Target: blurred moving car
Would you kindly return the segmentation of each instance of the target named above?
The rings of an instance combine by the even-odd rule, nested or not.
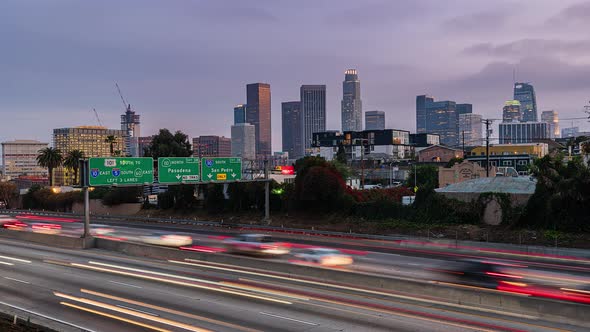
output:
[[[518,268],[520,266],[485,260],[467,259],[457,261],[445,263],[445,266],[434,270],[455,282],[463,284],[473,285],[493,288],[497,287],[500,281],[517,281],[523,277],[513,273],[514,268]]]
[[[57,224],[47,223],[32,223],[31,226],[31,230],[36,233],[49,234],[54,234],[52,235],[59,234],[61,231],[61,225]]]
[[[90,231],[91,235],[107,235],[115,232],[115,229],[110,226],[106,225],[98,224],[90,224]],[[82,233],[84,228],[82,225]]]
[[[275,242],[270,236],[261,234],[243,234],[233,238],[229,239],[225,241],[228,253],[237,253],[258,255],[277,256],[288,254],[290,250],[286,244]]]
[[[0,215],[0,225],[4,225],[6,223],[15,222],[19,220],[8,215]]]
[[[299,251],[299,253],[295,254],[295,257],[302,260],[319,264],[325,266],[343,266],[352,264],[353,260],[351,256],[344,254],[338,250],[334,249],[324,248],[307,248]]]
[[[11,230],[23,231],[27,229],[28,225],[28,224],[25,223],[15,219],[14,220],[8,221],[3,222],[2,225],[3,228]]]
[[[155,234],[140,236],[139,238],[143,243],[163,246],[178,247],[192,245],[193,241],[192,237],[187,235],[174,234],[162,233],[153,233]]]

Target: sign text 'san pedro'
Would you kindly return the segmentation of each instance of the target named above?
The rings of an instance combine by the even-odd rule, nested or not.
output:
[[[242,163],[241,158],[204,158],[201,165],[202,169],[202,181],[207,182],[207,181],[216,182],[237,181],[242,179]]]

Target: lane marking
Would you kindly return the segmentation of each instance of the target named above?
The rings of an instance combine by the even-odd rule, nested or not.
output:
[[[1,256],[0,254],[0,258],[8,260],[16,261],[19,262],[26,263],[30,264],[31,262],[32,261],[16,258],[5,256]]]
[[[117,304],[116,306],[121,308],[135,311],[146,314],[151,315],[156,317],[160,317],[160,315],[153,313],[141,310],[134,308],[121,305]]]
[[[320,324],[304,321],[300,320],[282,316],[278,315],[276,315],[264,312],[259,312],[259,314],[273,317],[286,320],[292,321],[300,323],[314,326],[318,326]]]
[[[173,331],[160,328],[133,320],[114,315],[103,312],[88,308],[80,306],[66,302],[60,302],[60,304],[69,307],[73,308],[98,315],[125,322],[134,325],[150,329],[161,332],[171,332]]]
[[[11,280],[17,282],[28,284],[30,284],[30,282],[17,279],[8,277],[2,277],[5,279]]]
[[[137,317],[156,322],[168,325],[190,331],[197,332],[211,332],[210,330],[168,319],[149,315],[132,310],[120,308],[116,306],[101,302],[84,298],[78,297],[73,296],[58,292],[54,292],[55,296],[97,307],[114,311]]]
[[[15,265],[14,264],[6,262],[4,262],[0,261],[0,264],[11,266]]]
[[[121,282],[120,282],[109,280],[108,282],[121,285],[137,288],[141,288],[143,287],[139,286],[134,285]]]
[[[85,289],[79,290],[84,293],[117,301],[136,305],[168,313],[193,319],[202,320],[211,323],[231,328],[236,330],[240,330],[246,332],[263,332],[258,330],[252,329],[237,325],[209,318],[188,313],[171,309],[150,304],[142,302],[124,298]]]

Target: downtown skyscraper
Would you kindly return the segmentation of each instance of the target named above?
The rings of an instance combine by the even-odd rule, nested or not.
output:
[[[255,83],[247,85],[246,122],[255,126],[255,130],[256,152],[258,157],[263,158],[269,158],[272,154],[271,118],[271,98],[270,85],[265,83]]]
[[[531,84],[527,83],[518,83],[518,82],[514,84],[514,100],[518,100],[520,103],[520,110],[521,114],[520,121],[525,122],[534,122],[538,121],[537,108],[536,97],[535,93],[534,88]]]
[[[423,133],[430,134],[436,134],[440,136],[440,142],[445,145],[452,147],[458,147],[460,142],[459,135],[459,113],[456,108],[457,104],[453,101],[434,101],[434,98],[426,95],[421,95],[416,97],[416,131],[419,135]]]
[[[324,132],[326,129],[326,85],[302,85],[300,89],[300,96],[302,115],[302,129],[303,149],[302,153],[304,156],[311,147],[313,138],[313,133]]]
[[[131,105],[128,103],[125,114],[120,116],[121,120],[121,128],[126,134],[124,138],[125,152],[123,155],[127,155],[133,157],[138,157],[140,154],[139,146],[140,128],[140,115],[136,114],[136,112],[131,110]]]
[[[343,97],[341,107],[342,131],[362,131],[363,128],[362,123],[362,105],[360,87],[360,81],[359,81],[356,69],[349,69],[345,71],[345,79],[343,82]]]
[[[282,151],[288,153],[290,159],[298,159],[304,155],[303,140],[303,121],[302,110],[300,101],[282,102]]]

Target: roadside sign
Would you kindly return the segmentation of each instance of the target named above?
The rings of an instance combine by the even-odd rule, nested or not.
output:
[[[203,158],[201,167],[202,181],[205,182],[225,182],[242,180],[242,162],[241,158],[231,158]]]
[[[187,157],[165,157],[161,158],[158,158],[158,183],[167,184],[192,183],[196,183],[200,182],[200,167],[199,158]]]
[[[154,176],[153,167],[153,158],[137,158],[131,157],[125,158],[117,157],[109,158],[89,158],[89,186],[132,185],[140,185],[153,183]]]

